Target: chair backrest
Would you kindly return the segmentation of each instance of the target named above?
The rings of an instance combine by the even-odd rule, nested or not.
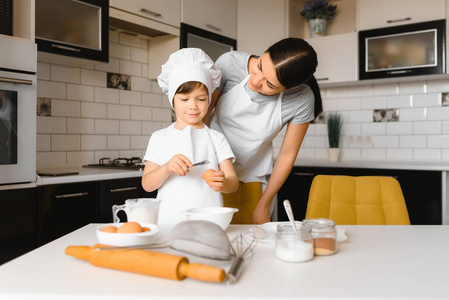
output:
[[[409,217],[404,197],[399,182],[393,177],[360,176],[358,177],[348,176],[316,175],[313,180],[310,191],[306,214],[306,218],[329,218],[335,220],[336,224],[345,225],[410,225]]]

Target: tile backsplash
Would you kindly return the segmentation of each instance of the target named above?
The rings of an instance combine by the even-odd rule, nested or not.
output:
[[[438,80],[426,81],[421,81],[336,87],[321,89],[324,111],[337,111],[343,115],[344,121],[340,142],[341,154],[341,160],[438,161],[449,161],[449,80]],[[312,160],[327,160],[327,129],[325,124],[311,124],[302,145],[298,158]],[[274,151],[278,152],[282,142],[282,136],[285,132],[285,128],[280,136],[276,138]]]
[[[114,158],[138,156],[143,158],[150,136],[153,132],[169,125],[172,119],[170,105],[155,81],[148,79],[148,40],[128,35],[110,31],[110,63],[84,67],[53,64],[46,53],[39,53],[37,78],[38,76],[37,139],[37,169],[65,166],[77,166],[90,163],[98,163],[99,158],[106,157]]]
[[[153,132],[169,125],[172,121],[172,112],[166,96],[161,91],[156,81],[148,79],[148,40],[112,31],[110,35],[110,62],[89,67],[59,65],[51,62],[44,53],[39,55],[38,69],[37,146],[37,169],[59,166],[72,166],[98,162],[101,157],[143,157],[150,136]],[[344,118],[341,141],[341,160],[440,161],[449,161],[449,81],[445,80],[422,81],[333,87],[322,89],[324,112],[341,112]],[[319,122],[310,126],[298,156],[302,159],[327,160],[327,126]],[[279,152],[285,128],[274,141],[275,152]]]

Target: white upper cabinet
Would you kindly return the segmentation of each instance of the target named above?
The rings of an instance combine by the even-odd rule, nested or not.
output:
[[[358,31],[363,30],[395,26],[417,23],[446,18],[446,0],[433,0],[429,1],[415,0],[358,0]]]
[[[110,6],[115,8],[159,22],[167,24],[178,28],[180,27],[181,13],[181,0],[114,0],[110,0]]]
[[[234,39],[237,39],[237,0],[182,0],[182,12],[181,21],[192,26],[196,27],[221,35]]]
[[[306,40],[316,51],[318,58],[318,66],[314,75],[320,86],[333,83],[357,81],[357,32],[349,33],[310,39]]]

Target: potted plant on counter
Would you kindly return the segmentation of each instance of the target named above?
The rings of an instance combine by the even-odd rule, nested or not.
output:
[[[330,161],[338,161],[340,153],[339,143],[340,141],[340,135],[341,129],[343,122],[342,116],[338,113],[328,113],[327,118],[328,139],[329,143],[328,153],[328,157]]]
[[[330,4],[328,0],[310,0],[304,2],[304,9],[300,12],[301,16],[305,18],[309,25],[310,30],[310,34],[312,38],[324,36],[327,22],[331,20],[335,15],[337,6]]]

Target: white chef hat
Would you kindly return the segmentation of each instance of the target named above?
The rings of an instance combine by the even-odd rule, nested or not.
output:
[[[167,62],[162,67],[162,71],[158,78],[158,83],[164,93],[168,95],[168,99],[173,108],[173,98],[177,89],[184,83],[191,81],[197,81],[202,83],[207,87],[209,95],[209,102],[210,104],[212,92],[219,86],[221,78],[221,71],[215,68],[212,60],[203,50],[196,48],[183,48],[171,54]]]

